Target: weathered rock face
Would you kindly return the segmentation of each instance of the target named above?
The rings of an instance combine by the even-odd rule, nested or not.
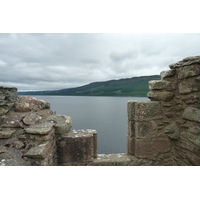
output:
[[[200,165],[200,81],[200,56],[195,57],[189,57],[177,63],[170,65],[171,70],[161,72],[161,81],[149,81],[149,88],[150,90],[147,95],[151,100],[151,104],[156,104],[150,110],[148,106],[143,109],[144,102],[129,102],[128,105],[128,153],[134,155],[139,158],[145,158],[147,163],[152,164],[152,161],[156,161],[157,165]],[[155,113],[159,111],[159,116],[155,117],[153,113]],[[144,116],[148,113],[152,113],[149,117]],[[141,115],[138,117],[138,112]],[[149,102],[146,102],[147,106]]]
[[[55,118],[59,117],[50,109],[50,103],[30,97],[21,97],[17,95],[17,89],[8,87],[1,86],[0,89],[0,144],[0,165],[10,165],[21,165],[25,166],[30,165],[48,165],[57,165],[57,159],[56,133],[57,122],[47,120],[50,118]],[[64,131],[61,134],[64,132],[70,131],[71,125],[71,118],[66,116],[65,121],[61,122],[61,126],[65,127]]]
[[[75,130],[71,131],[72,123],[71,117],[63,115],[56,115],[50,108],[50,103],[30,97],[23,97],[17,96],[16,89],[2,86],[0,92],[3,96],[1,97],[0,114],[0,166],[4,166],[21,165],[25,166],[30,165],[42,166],[61,165],[74,165],[74,163],[91,163],[97,156],[97,131],[88,129],[86,130]]]

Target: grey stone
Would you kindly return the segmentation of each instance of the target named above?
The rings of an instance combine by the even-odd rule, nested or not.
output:
[[[154,81],[149,81],[149,89],[152,90],[163,90],[167,88],[169,84],[169,81],[163,80],[152,80]]]
[[[26,128],[26,133],[31,134],[45,135],[52,131],[53,127],[54,124],[49,122],[50,123],[45,123],[34,125],[29,128]]]
[[[192,57],[188,57],[184,59],[183,60],[178,62],[174,64],[169,65],[170,68],[172,69],[181,67],[188,66],[193,64],[200,63],[200,56],[190,56]]]
[[[92,165],[97,166],[123,166],[130,165],[131,159],[132,158],[128,155],[124,153],[120,153],[116,154],[98,154],[97,158],[90,164],[88,165],[94,166]]]
[[[12,107],[12,105],[8,106],[9,105],[3,105],[5,106],[0,106],[0,116],[2,116],[8,113],[8,112]]]
[[[95,156],[94,150],[95,152],[94,141],[94,137],[93,132],[91,132],[87,130],[74,130],[65,135],[66,136],[61,136],[57,141],[58,162],[61,165],[65,164],[63,163],[76,162],[90,162],[94,160],[94,154]]]
[[[187,107],[184,111],[183,115],[182,116],[183,119],[186,119],[191,121],[200,122],[200,109],[199,109],[192,107]]]
[[[26,115],[23,113],[18,113],[11,111],[13,112],[9,112],[8,116],[7,114],[6,117],[5,117],[2,125],[3,127],[12,128],[18,128],[23,127],[22,122],[21,122],[23,117]]]
[[[164,91],[151,91],[147,93],[147,97],[152,100],[155,101],[169,101],[173,98],[175,94],[174,92]]]
[[[53,116],[49,116],[47,119],[47,121],[50,121],[55,123],[54,127],[55,129],[55,133],[59,135],[66,133],[68,133],[70,130],[72,126],[72,122],[71,117],[63,115],[51,115]]]
[[[200,90],[200,84],[193,80],[188,81],[186,80],[185,80],[181,82],[178,87],[179,87],[179,93],[182,94],[187,94],[192,92],[196,92]]]
[[[160,102],[153,102],[149,101],[151,102],[137,102],[136,107],[136,120],[139,121],[146,121],[158,119],[162,119],[163,117],[162,103]]]
[[[6,105],[10,103],[14,103],[17,100],[18,96],[17,92],[17,88],[13,87],[0,86],[0,105]]]
[[[200,74],[200,66],[196,65],[191,65],[193,66],[186,66],[183,68],[178,69],[177,72],[178,70],[178,79],[184,79],[195,76]]]
[[[0,161],[0,166],[18,166],[21,164],[19,163],[18,162],[18,161],[14,159],[3,159],[1,160]]]
[[[50,103],[46,102],[45,101],[36,99],[32,97],[19,97],[15,105],[15,111],[18,112],[23,112],[36,111],[44,109],[49,109],[50,107]]]
[[[41,144],[37,146],[33,147],[26,152],[23,156],[23,157],[27,157],[39,159],[43,159],[47,157],[46,156],[48,152],[50,146],[49,143],[43,143],[45,144]]]
[[[42,117],[36,113],[32,112],[31,112],[27,114],[26,115],[23,119],[23,122],[27,125],[32,125],[38,122],[42,119]]]
[[[164,132],[167,136],[168,135],[169,138],[176,140],[180,137],[180,134],[179,127],[176,122],[173,122],[171,123],[167,126],[165,127]]]
[[[2,146],[0,146],[0,155],[2,153],[6,153],[8,151],[6,147]]]
[[[195,127],[191,127],[189,128],[187,136],[188,140],[192,141],[191,142],[199,147],[200,147],[200,127],[194,126]]]
[[[23,142],[19,141],[15,141],[13,144],[16,149],[21,149],[25,147],[25,144]]]
[[[16,130],[12,131],[14,130],[6,130],[4,131],[0,131],[0,139],[6,139],[11,137],[15,131]]]
[[[162,81],[164,78],[170,77],[175,75],[175,71],[173,68],[172,70],[164,71],[163,70],[160,74],[161,78]]]
[[[135,137],[138,138],[152,138],[157,136],[158,134],[158,130],[157,132],[158,127],[157,123],[155,121],[151,120],[152,121],[142,122],[135,122]]]
[[[200,82],[200,77],[199,75],[196,79],[196,81]]]

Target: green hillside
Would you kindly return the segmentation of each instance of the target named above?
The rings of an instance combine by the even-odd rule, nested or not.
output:
[[[117,80],[113,80],[102,82],[94,82],[80,87],[65,89],[50,91],[25,92],[19,92],[19,95],[63,95],[70,96],[68,95],[75,96],[135,96],[139,97],[146,96],[146,95],[148,91],[148,82],[151,80],[160,80],[160,76],[158,75],[155,75],[151,76],[144,76],[138,77],[128,78]]]

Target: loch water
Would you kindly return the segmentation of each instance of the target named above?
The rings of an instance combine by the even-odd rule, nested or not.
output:
[[[97,130],[98,150],[98,154],[127,153],[127,126],[128,122],[127,113],[127,101],[150,101],[145,97],[113,97],[75,96],[36,96],[35,94],[35,98],[49,102],[51,105],[51,110],[56,111],[56,114],[64,115],[72,117],[72,129],[93,129]]]

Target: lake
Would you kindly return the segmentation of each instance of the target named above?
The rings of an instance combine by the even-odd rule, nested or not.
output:
[[[138,101],[149,101],[148,97],[114,97],[74,96],[38,96],[34,95],[35,98],[49,102],[51,105],[51,110],[56,111],[56,114],[64,115],[72,117],[72,129],[93,129],[97,130],[98,150],[98,154],[124,153],[128,152],[127,151],[127,103],[129,100]]]

